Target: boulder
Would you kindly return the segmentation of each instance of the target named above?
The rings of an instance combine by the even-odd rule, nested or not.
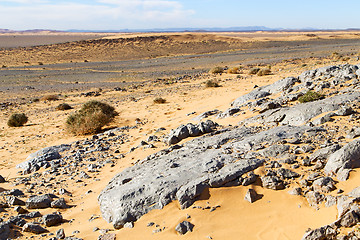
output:
[[[26,207],[29,209],[39,209],[51,207],[52,198],[47,194],[43,194],[45,195],[35,196],[34,196],[30,198],[26,201]]]
[[[265,189],[266,188],[274,190],[281,190],[285,188],[284,183],[281,179],[276,176],[263,176],[265,177],[261,177],[262,185]]]
[[[37,234],[41,234],[49,231],[46,230],[46,229],[37,224],[31,223],[27,223],[22,227],[22,231],[25,232],[29,232]]]
[[[63,218],[61,214],[53,213],[52,214],[48,214],[43,216],[42,219],[43,223],[48,227],[57,225],[62,223],[63,222]]]
[[[325,226],[323,227],[322,227],[306,232],[302,238],[302,240],[323,240],[334,239],[336,235],[337,234],[335,229],[330,226]]]
[[[246,193],[244,199],[245,200],[251,203],[256,202],[254,201],[258,200],[259,196],[256,192],[255,190],[251,189],[249,189]]]
[[[331,175],[336,175],[339,180],[344,181],[347,179],[348,175],[347,173],[353,168],[360,167],[360,139],[356,139],[346,145],[329,156],[329,158],[324,168],[325,173]]]

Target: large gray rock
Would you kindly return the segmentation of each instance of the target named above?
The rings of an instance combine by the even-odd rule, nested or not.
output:
[[[37,170],[49,161],[50,161],[62,158],[61,157],[60,153],[66,150],[70,150],[70,145],[62,144],[62,145],[47,147],[40,150],[36,152],[31,154],[27,157],[26,161],[21,163],[16,166],[16,168],[20,168],[24,170],[26,172],[32,172]]]
[[[347,173],[353,168],[360,167],[360,139],[357,139],[347,144],[343,147],[337,151],[330,155],[330,156],[325,166],[324,170],[326,174],[332,175],[336,175],[339,180],[344,181],[347,179],[348,175]]]
[[[28,209],[38,209],[47,208],[51,206],[52,198],[47,194],[43,194],[45,195],[35,196],[34,196],[28,199],[25,204]]]
[[[263,164],[264,160],[253,158],[244,158],[247,151],[256,150],[252,148],[263,143],[274,144],[284,139],[288,139],[295,135],[300,135],[313,128],[306,126],[296,127],[282,126],[266,131],[257,133],[255,128],[241,128],[227,129],[194,139],[175,149],[168,149],[149,156],[131,167],[116,175],[102,192],[98,199],[103,217],[109,222],[113,223],[115,228],[121,228],[127,222],[133,222],[153,209],[160,209],[174,200],[178,200],[182,208],[189,207],[206,188],[213,187],[220,187],[226,185],[241,184],[242,175],[255,169]]]
[[[3,223],[0,223],[0,240],[7,240],[10,236],[10,227],[9,223],[5,223],[7,222]]]
[[[37,234],[39,234],[43,233],[48,232],[46,229],[41,226],[37,224],[31,223],[27,223],[22,227],[22,231],[25,232],[29,232]]]
[[[326,240],[335,239],[336,234],[336,230],[330,226],[326,226],[311,230],[305,233],[302,239],[303,240]]]
[[[300,81],[296,78],[291,77],[283,79],[282,79],[272,84],[258,88],[249,93],[238,98],[231,103],[231,106],[241,106],[245,103],[251,100],[256,100],[262,98],[263,98],[272,94],[275,94],[280,92],[286,90],[291,87],[297,82]]]
[[[251,118],[244,121],[246,123],[258,123],[262,124],[277,123],[283,125],[292,125],[299,126],[305,124],[314,118],[324,113],[339,110],[341,105],[343,105],[347,103],[358,102],[360,97],[360,92],[355,92],[339,95],[321,100],[299,104],[289,107],[285,107],[278,109],[270,110]]]
[[[187,221],[184,221],[180,223],[175,227],[175,229],[179,234],[183,235],[190,231],[191,232],[193,231],[194,225],[191,223]]]

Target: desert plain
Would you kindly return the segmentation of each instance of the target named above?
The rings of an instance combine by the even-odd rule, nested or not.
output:
[[[282,101],[282,106],[263,108],[262,102],[252,105],[257,99],[249,99],[238,106],[237,113],[220,118],[219,113],[227,111],[233,101],[255,90],[293,76],[300,81],[292,84],[291,89],[302,84],[322,94],[325,100],[337,95],[358,92],[356,67],[360,62],[360,33],[348,31],[329,32],[175,33],[146,33],[130,34],[110,33],[84,34],[52,33],[4,34],[0,36],[0,174],[5,180],[0,186],[0,201],[3,207],[0,216],[3,223],[18,215],[39,210],[41,216],[10,223],[9,239],[56,239],[58,229],[63,229],[67,239],[301,239],[307,230],[329,225],[340,218],[339,209],[329,199],[338,203],[360,184],[360,175],[356,167],[352,168],[346,181],[337,180],[337,175],[326,174],[326,158],[318,162],[312,155],[318,150],[337,144],[342,148],[359,136],[348,137],[360,126],[357,116],[359,108],[357,97],[351,102],[333,102],[333,107],[294,125],[300,127],[322,127],[328,131],[314,143],[305,137],[299,142],[281,139],[280,143],[291,147],[284,156],[266,155],[264,162],[253,170],[257,177],[248,185],[234,183],[216,187],[206,187],[188,208],[182,209],[176,198],[159,209],[153,209],[130,223],[120,227],[108,222],[103,218],[99,203],[99,196],[114,176],[128,168],[141,165],[149,155],[172,148],[166,140],[171,131],[184,124],[211,120],[218,124],[214,135],[246,126],[267,130],[283,125],[292,125],[291,120],[288,124],[261,122],[247,122],[267,112],[301,105],[297,99]],[[65,120],[88,100],[97,100],[114,106],[119,115],[97,135],[72,135],[65,130]],[[28,172],[15,166],[25,161],[29,155],[43,148],[65,144],[78,147],[98,139],[103,141],[97,144],[106,150],[90,152],[91,160],[68,156],[68,165],[49,166]],[[15,197],[25,202],[33,196],[52,194],[65,200],[66,208],[52,208],[28,209],[22,204],[10,204],[9,196],[14,196],[14,188],[23,192]],[[274,176],[279,168],[287,169],[299,174],[282,180],[284,186],[276,190],[264,186],[264,177]],[[22,127],[9,127],[6,122],[12,113],[25,113],[30,120]],[[339,82],[325,87],[321,85],[332,80],[332,72],[340,69],[355,69]],[[357,223],[336,225],[337,235],[359,234]],[[329,175],[334,179],[334,188],[323,190],[311,185],[318,179]],[[52,226],[45,226],[42,216],[58,211],[64,220]],[[304,72],[329,66],[337,66],[310,80],[300,76]],[[349,105],[353,108],[351,114],[333,115],[316,122],[314,119]],[[24,221],[41,225],[46,231],[38,234],[24,231]],[[194,228],[182,236],[174,228],[182,221],[190,221]],[[288,85],[263,101],[275,100],[297,90],[287,91]],[[244,198],[250,188],[257,192],[256,200],[251,203]],[[200,136],[182,139],[175,146],[190,144]],[[63,111],[55,110],[60,103],[68,103],[74,109]],[[271,70],[267,75],[249,74],[255,68]],[[318,192],[320,197],[314,202],[306,195],[310,192]],[[223,68],[223,73],[209,73],[215,67]],[[165,98],[165,103],[154,103],[155,98]],[[208,81],[217,82],[217,87],[206,86]],[[273,146],[265,144],[252,152]],[[288,194],[291,190],[299,188],[298,194]],[[291,163],[282,158],[292,159]],[[205,138],[213,132],[200,137]],[[170,152],[178,150],[173,147]]]

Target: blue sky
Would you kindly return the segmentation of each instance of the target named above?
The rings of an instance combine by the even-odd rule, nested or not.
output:
[[[51,29],[58,30],[79,29],[102,30],[133,29],[168,28],[179,27],[192,27],[196,28],[207,27],[261,26],[276,28],[305,28],[309,27],[326,29],[351,28],[360,28],[360,21],[359,14],[360,0],[299,0],[295,1],[287,0],[208,0],[75,0],[71,1],[57,0],[0,0],[0,28],[19,30],[34,29]]]

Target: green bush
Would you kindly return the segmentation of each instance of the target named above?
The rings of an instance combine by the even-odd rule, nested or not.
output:
[[[15,113],[11,115],[7,123],[9,127],[20,127],[27,123],[28,119],[28,117],[23,113]]]
[[[321,94],[313,91],[309,91],[302,96],[298,98],[298,100],[300,103],[304,103],[318,100],[323,98],[324,96]]]
[[[56,110],[68,110],[73,108],[69,105],[70,104],[65,103],[63,103],[59,104],[56,108]]]
[[[211,69],[210,72],[212,74],[219,74],[224,72],[224,69],[221,67],[215,67]]]
[[[118,115],[114,108],[108,104],[93,100],[85,103],[79,111],[71,115],[67,118],[66,125],[68,131],[76,135],[93,134],[99,132],[102,128],[104,126],[108,124],[113,121],[114,117]]]
[[[215,80],[209,80],[205,82],[205,86],[208,88],[213,87],[220,87],[219,83]]]

